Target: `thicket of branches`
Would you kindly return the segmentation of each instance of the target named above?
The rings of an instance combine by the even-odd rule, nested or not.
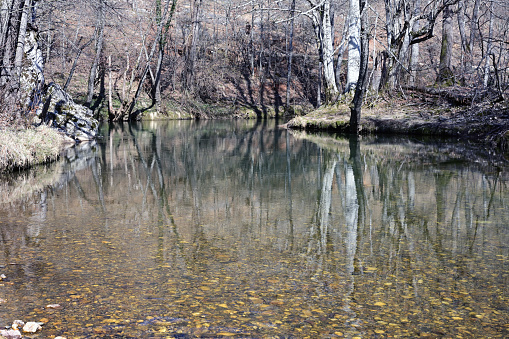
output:
[[[372,93],[391,93],[407,87],[440,86],[461,86],[469,99],[476,100],[491,92],[490,100],[503,99],[509,86],[509,3],[501,0],[257,0],[1,0],[0,31],[0,83],[4,107],[14,112],[12,98],[18,87],[22,36],[30,25],[38,29],[45,63],[46,82],[53,81],[62,85],[79,100],[96,111],[109,111],[109,120],[135,119],[145,110],[167,111],[170,101],[181,103],[191,101],[248,106],[262,111],[269,106],[281,111],[294,105],[318,106],[333,103],[356,88],[362,64],[361,53],[366,57],[366,81],[358,82]],[[369,44],[361,51],[362,33]]]

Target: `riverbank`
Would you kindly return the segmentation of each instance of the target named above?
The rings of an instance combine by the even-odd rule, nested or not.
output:
[[[482,103],[470,106],[458,106],[420,100],[400,100],[363,108],[361,122],[361,134],[389,134],[452,137],[460,139],[472,140],[505,151],[509,150],[509,101],[494,103]],[[285,126],[292,129],[311,130],[323,130],[337,132],[349,132],[350,109],[345,103],[321,108],[305,115],[296,117],[290,120]]]
[[[55,129],[42,125],[36,128],[20,129],[16,129],[5,127],[0,130],[0,172],[11,171],[17,169],[22,169],[49,162],[56,160],[64,149],[68,146],[74,144],[74,141],[59,132]]]
[[[385,134],[453,137],[459,139],[468,139],[492,148],[498,148],[505,152],[509,151],[509,101],[494,103],[482,103],[467,106],[455,105],[428,97],[422,97],[418,100],[396,99],[387,100],[381,99],[376,103],[363,108],[361,123],[361,134]],[[31,167],[40,164],[56,160],[63,149],[75,142],[53,128],[41,125],[40,127],[21,130],[6,127],[0,128],[0,172]],[[322,107],[307,114],[295,117],[283,126],[291,129],[304,130],[320,130],[344,133],[349,131],[350,110],[347,104],[336,104]],[[268,109],[265,113],[261,110],[244,108],[244,110],[237,109],[229,118],[253,118],[274,117],[276,112]],[[222,109],[219,114],[214,110],[209,110],[209,115],[198,115],[203,119],[223,119],[228,116]],[[154,117],[147,116],[148,121]],[[171,119],[176,117],[165,117]]]

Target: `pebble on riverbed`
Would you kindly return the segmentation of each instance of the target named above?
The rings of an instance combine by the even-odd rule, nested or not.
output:
[[[11,339],[21,339],[22,337],[20,331],[16,329],[11,329],[7,330],[0,330],[0,338]]]
[[[12,329],[0,330],[0,338],[11,339],[21,339],[22,337],[21,333],[18,328],[22,327],[26,324],[23,321],[19,320],[15,320],[12,325],[11,328]]]
[[[46,308],[51,309],[60,309],[63,307],[59,304],[48,304],[46,307]]]
[[[10,329],[0,330],[0,339],[21,339],[22,335],[20,329],[25,333],[29,333],[33,334],[42,329],[42,323],[38,322],[29,322],[25,323],[21,320],[15,320],[12,325]]]
[[[28,333],[35,333],[40,330],[42,329],[42,323],[32,322],[27,322],[23,327],[23,332]]]

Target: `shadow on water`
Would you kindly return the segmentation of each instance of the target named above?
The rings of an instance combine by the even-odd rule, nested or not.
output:
[[[44,336],[148,338],[158,335],[174,337],[265,337],[486,336],[503,337],[508,335],[509,225],[508,171],[500,162],[494,163],[462,151],[459,144],[427,143],[416,139],[340,138],[329,135],[315,135],[279,129],[266,121],[168,121],[103,126],[103,137],[96,145],[72,151],[58,163],[2,181],[0,211],[0,272],[8,277],[0,286],[0,325],[8,325],[15,319],[44,320]],[[34,188],[22,192],[23,181]],[[45,308],[49,304],[61,304],[61,309]]]

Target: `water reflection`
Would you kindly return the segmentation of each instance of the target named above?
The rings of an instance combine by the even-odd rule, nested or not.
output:
[[[394,143],[375,140],[339,139],[301,134],[296,135],[263,122],[236,121],[192,122],[176,121],[105,126],[102,142],[41,171],[55,176],[35,192],[21,195],[4,194],[0,209],[0,271],[9,277],[0,285],[0,324],[5,326],[17,318],[45,321],[44,336],[101,337],[283,337],[465,336],[470,337],[508,337],[509,216],[506,169],[459,160],[456,153],[448,157],[430,145],[410,142]],[[46,304],[62,304],[62,309],[47,309]]]

